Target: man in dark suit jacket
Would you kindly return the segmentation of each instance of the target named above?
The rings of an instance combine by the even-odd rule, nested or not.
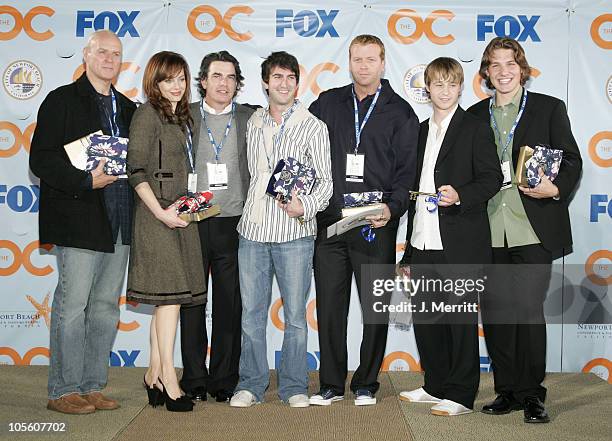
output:
[[[481,304],[487,348],[492,361],[497,397],[493,402],[483,407],[483,412],[496,415],[524,408],[524,421],[530,423],[548,422],[549,418],[543,404],[547,390],[541,385],[545,375],[546,349],[546,327],[543,312],[543,304],[550,279],[551,261],[571,252],[572,241],[568,209],[568,203],[580,177],[582,162],[579,150],[571,131],[570,124],[564,103],[557,98],[528,91],[523,87],[531,73],[523,49],[518,42],[509,38],[494,38],[484,51],[479,74],[486,79],[488,87],[495,90],[495,95],[472,106],[468,111],[491,124],[495,132],[499,158],[504,174],[502,189],[489,203],[488,208],[492,237],[494,270],[489,277],[487,295],[483,296]],[[543,175],[540,184],[533,188],[518,186],[515,173],[520,147],[525,146],[547,145],[564,153],[558,176],[552,181]]]
[[[445,280],[477,279],[483,264],[491,262],[490,237],[486,203],[499,189],[502,177],[492,133],[487,124],[465,112],[458,104],[463,82],[463,71],[460,64],[452,58],[437,58],[428,65],[425,71],[425,83],[433,105],[434,115],[420,125],[417,159],[417,171],[418,193],[413,193],[416,203],[411,204],[408,218],[406,248],[401,265],[411,265],[410,274],[413,279]],[[478,290],[476,284],[464,294],[463,287],[457,284],[455,292],[446,294],[422,289],[413,296],[415,337],[425,375],[424,387],[400,393],[400,399],[413,402],[435,403],[430,412],[436,415],[453,416],[472,412],[473,404],[479,385],[479,365],[477,317]],[[452,312],[436,314],[436,307],[442,305],[460,307]]]
[[[214,203],[221,205],[221,215],[201,221],[198,225],[206,277],[212,275],[212,336],[209,369],[205,365],[208,342],[206,323],[206,305],[183,307],[181,311],[181,349],[184,369],[180,385],[188,395],[197,400],[206,400],[206,391],[220,403],[230,399],[238,380],[238,370],[241,348],[241,302],[238,271],[238,234],[236,228],[242,212],[250,180],[247,161],[246,144],[246,132],[247,122],[254,111],[251,107],[233,102],[244,82],[238,61],[225,50],[208,54],[203,58],[197,80],[202,101],[191,104],[191,113],[194,119],[193,142],[198,191],[211,190],[214,195]]]
[[[39,242],[56,245],[59,281],[53,299],[50,332],[50,359],[47,409],[72,414],[92,413],[97,409],[114,409],[120,406],[116,401],[103,396],[100,392],[106,385],[109,359],[119,317],[118,299],[123,285],[131,238],[132,193],[126,181],[104,174],[104,161],[90,172],[74,168],[64,149],[64,145],[99,130],[116,136],[127,137],[132,115],[136,106],[113,87],[112,80],[118,75],[122,56],[122,43],[111,31],[101,31],[91,34],[83,51],[85,73],[75,82],[52,91],[41,104],[33,137],[30,158],[30,169],[40,180]]]

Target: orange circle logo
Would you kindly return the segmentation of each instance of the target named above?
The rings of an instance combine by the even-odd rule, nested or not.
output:
[[[0,276],[9,276],[17,272],[22,265],[29,273],[35,276],[45,276],[53,272],[53,269],[49,264],[42,267],[35,266],[31,260],[31,255],[35,250],[42,249],[49,251],[54,247],[50,244],[45,244],[41,245],[38,241],[34,241],[29,244],[21,251],[19,247],[14,242],[7,240],[0,240],[0,249],[8,249],[13,256],[12,263],[7,267],[0,267]],[[4,260],[9,260],[8,256],[0,256],[0,263]]]
[[[139,328],[140,326],[139,322],[135,321],[136,320],[126,323],[125,323],[120,320],[118,323],[117,328],[118,330],[126,332],[130,332],[135,330]],[[134,307],[138,307],[140,303],[132,301],[127,301],[127,296],[121,296],[118,301],[119,306],[128,304]]]
[[[233,17],[239,14],[250,16],[254,11],[251,7],[242,5],[230,7],[222,17],[219,10],[209,5],[201,5],[193,9],[190,13],[187,20],[187,28],[191,35],[197,39],[203,41],[209,41],[217,38],[223,30],[229,38],[235,41],[242,42],[250,40],[254,35],[250,32],[239,33],[232,26]],[[200,16],[205,14],[212,17],[212,22],[209,20],[199,20]],[[209,30],[204,30],[201,28],[212,28]]]
[[[582,372],[587,373],[591,372],[594,368],[601,367],[607,370],[607,378],[605,378],[609,384],[612,384],[612,362],[605,358],[597,358],[590,361],[583,367]]]
[[[612,22],[612,14],[608,13],[598,16],[592,23],[590,29],[590,34],[592,39],[596,45],[602,48],[607,50],[612,49],[612,40],[606,40],[601,37],[600,32],[601,29],[604,24],[608,24],[608,26],[602,32],[607,35],[612,35],[612,25],[610,25]]]
[[[315,65],[309,73],[304,66],[300,65],[300,82],[297,95],[298,97],[310,90],[315,97],[319,95],[322,91],[322,90],[318,83],[318,77],[323,72],[328,72],[335,73],[339,70],[339,66],[331,62],[326,62]]]
[[[284,321],[280,317],[280,311],[283,306],[282,298],[278,298],[271,306],[270,311],[270,318],[273,324],[278,330],[283,331],[285,330],[285,325]],[[316,311],[316,302],[313,298],[307,305],[306,310],[306,316],[307,322],[311,329],[318,332],[318,323],[315,317]]]
[[[612,131],[602,131],[594,135],[589,142],[588,149],[589,156],[596,165],[606,168],[612,166]],[[600,151],[611,154],[607,159],[601,156]],[[605,144],[601,141],[608,141]]]
[[[12,29],[5,31],[0,31],[0,41],[5,41],[13,39],[19,35],[22,29],[23,29],[30,38],[37,41],[44,41],[53,38],[54,34],[50,29],[40,32],[35,30],[32,25],[33,19],[37,16],[42,15],[50,17],[56,12],[52,9],[45,6],[37,6],[28,11],[25,16],[21,15],[20,11],[13,7],[4,5],[5,6],[0,6],[0,15],[8,15],[12,17],[14,22]],[[2,24],[7,23],[5,19],[4,21],[0,21]]]
[[[2,136],[0,133],[0,158],[10,157],[16,155],[22,147],[29,153],[30,149],[32,135],[36,126],[36,122],[29,124],[23,132],[14,124],[8,121],[0,121],[0,132],[5,131],[9,132],[12,136]],[[2,148],[3,145],[9,146],[5,148]],[[12,145],[11,142],[11,137],[12,137]]]
[[[391,369],[393,363],[399,360],[404,362],[407,366],[409,371],[422,371],[421,365],[417,362],[413,356],[406,352],[400,351],[394,351],[396,352],[389,353],[384,359],[381,367],[381,371],[386,371],[393,370],[398,371],[407,370],[405,369],[395,368]]]
[[[49,358],[50,354],[48,348],[44,347],[35,347],[27,351],[23,357],[15,350],[9,347],[0,347],[0,356],[7,356],[12,359],[14,365],[30,365],[33,358],[37,356],[43,356]]]
[[[612,284],[612,274],[605,277],[598,275],[602,272],[610,273],[612,260],[612,251],[608,250],[598,250],[589,256],[585,264],[585,272],[589,280],[595,284],[601,286],[607,286]],[[597,263],[600,259],[604,259],[608,261],[608,263]]]
[[[435,10],[423,20],[414,9],[401,9],[390,15],[387,25],[388,32],[392,39],[401,44],[412,44],[419,40],[423,34],[433,43],[437,45],[446,45],[454,41],[455,37],[450,34],[442,36],[437,35],[433,30],[433,25],[436,20],[441,19],[447,19],[450,23],[456,15],[448,10]],[[399,30],[410,30],[412,26],[398,23],[404,19],[410,19],[414,24],[414,29],[409,35],[402,35]]]

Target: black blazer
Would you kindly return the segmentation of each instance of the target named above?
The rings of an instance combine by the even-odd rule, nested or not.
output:
[[[443,185],[450,185],[458,192],[460,204],[447,207],[438,207],[440,232],[445,256],[448,262],[458,264],[489,263],[492,259],[490,230],[487,212],[487,201],[499,191],[503,179],[492,131],[488,125],[458,107],[450,122],[440,149],[434,169],[434,178],[436,189]],[[417,154],[417,174],[415,190],[418,190],[423,164],[429,126],[429,119],[420,124]],[[406,250],[401,264],[409,264],[413,249],[410,243],[416,206],[416,202],[411,202],[408,214],[406,245]]]
[[[64,149],[64,145],[102,128],[99,110],[94,98],[96,93],[85,73],[73,83],[60,87],[49,93],[42,103],[38,113],[37,124],[32,140],[29,163],[33,174],[40,178],[39,242],[106,252],[114,252],[114,243],[112,233],[105,206],[103,189],[89,190],[85,189],[85,183],[88,173],[72,166]],[[117,123],[124,127],[129,127],[136,105],[126,97],[113,88],[118,104]]]
[[[570,198],[580,178],[582,163],[581,155],[571,129],[565,105],[561,100],[550,96],[529,91],[525,109],[514,135],[512,150],[513,165],[517,163],[520,147],[526,145],[533,147],[537,144],[547,144],[554,148],[563,150],[563,158],[559,173],[553,183],[559,188],[560,199],[535,199],[525,195],[519,190],[521,200],[530,223],[544,248],[552,253],[554,259],[572,252],[572,240],[568,206]],[[489,123],[489,98],[469,107],[468,111]]]

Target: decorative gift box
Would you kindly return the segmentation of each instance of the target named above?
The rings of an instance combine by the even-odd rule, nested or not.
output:
[[[128,138],[117,137],[108,135],[104,135],[98,131],[81,138],[64,146],[71,162],[76,168],[83,170],[90,171],[96,168],[101,158],[106,158],[107,161],[104,168],[105,175],[113,175],[123,178],[127,177],[126,171],[127,165],[126,160],[127,156]]]
[[[200,221],[207,218],[215,216],[221,213],[220,206],[209,204],[213,197],[212,193],[208,191],[203,192],[191,193],[176,200],[174,204],[178,216],[185,221],[189,222],[194,221]]]
[[[548,178],[553,182],[558,174],[561,164],[563,151],[559,149],[555,149],[547,145],[536,145],[534,149],[526,145],[520,148],[518,160],[515,174],[519,185],[524,186],[535,187],[540,183],[541,179],[539,172],[540,168]]]
[[[381,191],[371,191],[373,192],[353,193],[343,194],[345,208],[355,207],[359,207],[376,203],[382,202],[383,192]]]
[[[276,166],[269,181],[266,193],[276,199],[279,195],[282,202],[290,202],[292,190],[295,188],[298,194],[310,194],[316,182],[316,173],[314,168],[302,164],[293,158],[289,157],[279,161]]]

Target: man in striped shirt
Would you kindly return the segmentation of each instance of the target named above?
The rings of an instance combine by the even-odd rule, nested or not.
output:
[[[283,303],[285,327],[280,364],[278,368],[279,397],[293,407],[307,407],[309,403],[307,392],[307,326],[305,314],[312,276],[314,240],[317,231],[316,214],[327,207],[332,190],[329,137],[327,127],[295,99],[299,78],[299,66],[296,58],[285,52],[274,52],[262,64],[262,81],[268,94],[269,108],[256,111],[247,124],[247,158],[251,179],[243,214],[237,228],[240,235],[239,248],[240,285],[243,309],[242,316],[242,347],[239,368],[240,379],[230,403],[231,407],[248,407],[261,401],[269,382],[266,342],[267,317],[271,299],[272,279],[276,275]],[[316,170],[317,182],[309,195],[292,194],[290,202],[284,204],[266,195],[267,184],[278,161],[290,157]]]

